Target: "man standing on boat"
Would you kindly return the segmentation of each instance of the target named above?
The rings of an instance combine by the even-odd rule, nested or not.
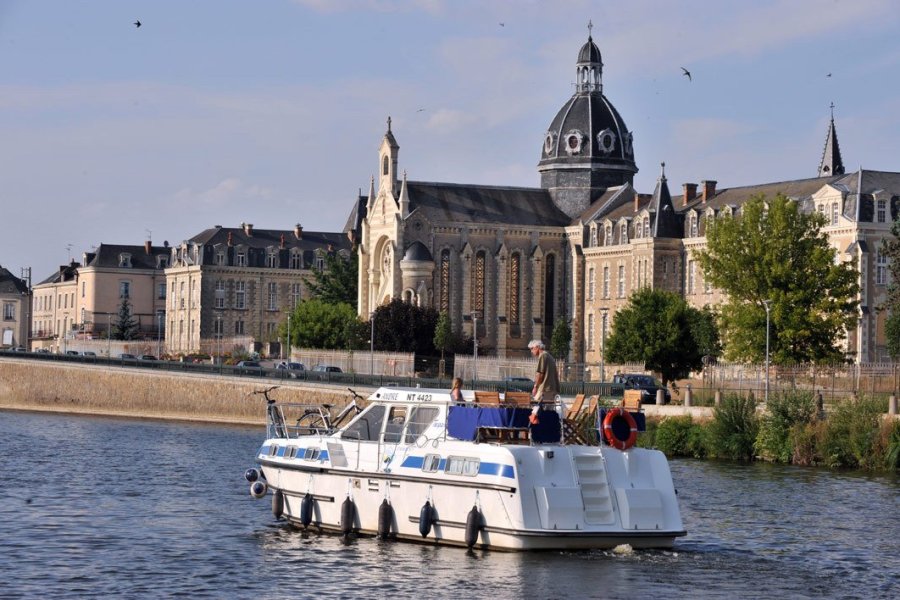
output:
[[[543,404],[555,404],[559,391],[559,381],[555,361],[551,354],[545,350],[544,343],[540,340],[536,339],[529,342],[528,346],[533,356],[538,358],[538,362],[532,396],[538,403],[533,410],[530,419],[533,425],[537,422],[537,413]]]

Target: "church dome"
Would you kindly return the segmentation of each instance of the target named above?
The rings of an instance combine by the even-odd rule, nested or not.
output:
[[[600,51],[590,36],[579,52],[576,67],[576,92],[557,113],[544,135],[538,171],[546,174],[558,170],[583,169],[587,167],[592,171],[607,172],[609,184],[623,183],[632,179],[637,170],[633,153],[632,136],[620,114],[603,93],[602,76],[602,63]]]
[[[433,257],[425,245],[417,241],[411,244],[406,250],[403,260],[408,261],[433,261]]]

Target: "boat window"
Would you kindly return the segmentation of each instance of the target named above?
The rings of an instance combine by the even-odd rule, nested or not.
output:
[[[422,470],[429,473],[437,472],[439,468],[441,459],[440,455],[434,454],[429,454],[424,457],[423,463]]]
[[[285,453],[285,458],[293,458],[296,456],[297,448],[294,446],[288,446]]]
[[[417,439],[430,425],[438,415],[438,408],[433,406],[416,406],[412,408],[408,421],[405,439],[405,443],[410,444],[414,443]]]
[[[446,464],[445,473],[449,474],[460,475],[474,476],[478,474],[480,463],[479,459],[459,457],[449,457]]]
[[[400,443],[403,426],[406,420],[407,410],[406,406],[403,405],[399,406],[391,406],[386,425],[383,439],[384,443]]]
[[[318,459],[320,450],[317,448],[306,448],[302,458],[309,460],[314,460]]]
[[[385,415],[385,405],[376,405],[371,406],[357,417],[340,435],[344,439],[367,441],[377,441],[379,437]]]
[[[273,444],[270,448],[269,455],[272,456],[276,456],[278,452],[279,448],[278,446]]]

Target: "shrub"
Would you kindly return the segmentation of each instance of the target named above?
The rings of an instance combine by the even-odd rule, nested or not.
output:
[[[791,433],[796,425],[802,425],[812,421],[816,410],[814,398],[812,392],[795,392],[771,397],[766,406],[766,412],[760,419],[759,430],[754,443],[756,454],[763,459],[778,462],[786,463],[791,461],[794,453]]]
[[[659,425],[659,421],[656,419],[646,419],[646,430],[638,434],[636,445],[637,447],[646,448],[652,448],[656,447],[656,435]]]
[[[731,459],[746,460],[751,460],[754,454],[753,449],[758,429],[758,421],[755,411],[755,403],[753,399],[734,394],[730,394],[723,398],[720,406],[714,409],[714,418],[709,426],[708,439],[710,453],[718,457]]]
[[[824,465],[831,467],[870,468],[877,467],[875,456],[875,444],[880,427],[883,402],[869,398],[864,398],[854,401],[850,400],[841,402],[836,405],[829,416],[822,441],[821,452]]]
[[[900,420],[892,420],[884,421],[881,427],[878,436],[876,437],[875,454],[878,459],[878,464],[875,466],[884,470],[894,471],[900,469]]]
[[[662,420],[656,429],[655,436],[656,447],[668,456],[687,456],[697,458],[702,458],[707,455],[706,446],[706,437],[704,429],[693,422],[690,416],[673,417]]]
[[[826,424],[823,420],[817,422],[797,423],[790,429],[788,444],[791,448],[790,463],[805,466],[815,466],[823,463],[820,449],[826,434]]]

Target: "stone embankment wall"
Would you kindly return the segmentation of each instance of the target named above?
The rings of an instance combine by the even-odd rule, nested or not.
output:
[[[135,368],[47,363],[36,361],[0,359],[0,408],[52,411],[122,416],[255,424],[265,424],[265,401],[263,395],[252,395],[254,391],[271,387],[273,383],[262,378],[242,378],[176,373]],[[278,401],[310,404],[331,403],[342,406],[349,400],[346,390],[317,387],[290,382],[278,382],[279,387],[269,395]]]

